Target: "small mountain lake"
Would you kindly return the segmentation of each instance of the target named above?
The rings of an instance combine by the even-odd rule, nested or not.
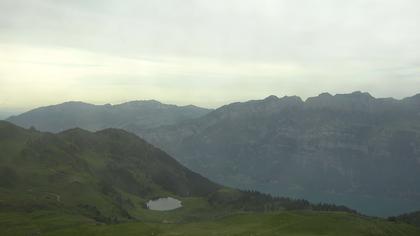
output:
[[[167,197],[165,198],[159,198],[155,200],[149,200],[147,203],[147,208],[151,210],[164,211],[173,210],[182,207],[182,203],[181,201],[171,197]]]

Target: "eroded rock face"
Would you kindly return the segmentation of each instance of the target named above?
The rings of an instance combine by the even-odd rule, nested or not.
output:
[[[263,100],[236,103],[219,108],[205,116],[186,123],[153,129],[138,134],[167,151],[187,166],[221,183],[247,189],[255,189],[277,194],[308,198],[313,200],[330,199],[339,203],[345,203],[364,212],[381,215],[394,214],[420,206],[420,99],[416,96],[402,100],[388,99],[376,99],[366,93],[356,92],[351,94],[335,95],[325,94],[303,101],[297,97],[289,97],[279,98],[271,96]],[[374,199],[385,199],[384,204],[375,206]],[[356,200],[349,199],[339,200],[343,196],[354,196]],[[367,209],[364,205],[368,204],[371,198],[373,203]],[[400,202],[402,207],[396,207]],[[389,204],[393,205],[387,210]]]

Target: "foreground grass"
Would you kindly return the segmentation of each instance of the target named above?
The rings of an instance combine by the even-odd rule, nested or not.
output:
[[[420,230],[412,226],[400,223],[393,223],[381,219],[365,218],[345,213],[315,212],[301,211],[270,213],[249,213],[237,214],[211,220],[199,221],[188,223],[157,223],[137,222],[109,225],[99,225],[90,219],[77,215],[72,215],[61,212],[54,212],[43,211],[30,213],[0,213],[0,229],[1,235],[89,235],[103,235],[107,236],[118,235],[159,235],[164,236],[187,235],[217,235],[221,236],[228,235],[279,235],[302,236],[328,235],[353,236],[363,235],[370,236],[416,236],[420,235]]]

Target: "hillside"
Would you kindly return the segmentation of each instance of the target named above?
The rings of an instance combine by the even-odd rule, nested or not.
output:
[[[265,99],[227,105],[213,111],[197,108],[192,106],[182,107],[167,105],[154,101],[138,101],[113,106],[109,105],[99,106],[73,102],[37,109],[9,119],[18,125],[56,132],[73,127],[80,127],[90,130],[114,127],[121,128],[137,134],[170,154],[187,167],[221,184],[244,189],[253,189],[277,195],[348,205],[364,213],[382,216],[395,215],[415,210],[420,208],[419,193],[419,129],[420,95],[400,100],[389,98],[377,99],[366,93],[357,92],[350,94],[340,94],[333,96],[327,93],[303,101],[298,97],[282,97],[270,96]]]
[[[122,221],[140,217],[144,209],[144,205],[147,200],[163,196],[175,196],[181,198],[204,198],[211,193],[217,191],[220,187],[197,174],[188,170],[166,154],[134,135],[121,130],[109,129],[93,133],[79,129],[73,129],[58,134],[44,133],[33,130],[23,129],[6,122],[0,122],[0,208],[4,210],[25,210],[32,211],[41,209],[60,208],[76,211],[102,222]]]
[[[30,129],[24,129],[7,122],[0,121],[0,232],[4,235],[120,235],[211,235],[252,234],[271,235],[275,233],[303,233],[307,235],[317,235],[334,234],[344,229],[351,235],[417,235],[419,231],[413,227],[380,219],[364,217],[345,207],[325,204],[315,206],[304,200],[293,200],[286,198],[273,197],[253,191],[241,191],[220,186],[187,169],[163,152],[134,135],[122,130],[108,129],[94,133],[79,129],[72,129],[57,134],[45,133]],[[145,208],[147,200],[170,196],[182,200],[182,207],[171,211],[156,211]]]
[[[146,236],[173,236],[177,235],[190,236],[205,236],[216,235],[220,236],[243,235],[259,235],[263,236],[282,235],[326,236],[418,236],[420,232],[416,227],[401,223],[395,223],[380,219],[358,217],[347,213],[293,211],[270,213],[248,213],[236,214],[209,220],[198,221],[175,224],[169,223],[132,222],[119,224],[103,225],[96,225],[88,219],[79,216],[53,212],[40,211],[24,215],[14,213],[0,212],[0,229],[2,229],[2,235],[7,236],[11,235],[18,236],[34,235],[61,236],[85,235],[90,236],[109,236],[118,235],[135,236],[139,235]]]
[[[123,130],[109,129],[98,131],[94,133],[80,129],[72,129],[56,134],[39,132],[33,129],[24,129],[7,122],[0,121],[0,209],[9,210],[35,211],[45,209],[63,209],[90,217],[100,222],[108,223],[147,218],[153,219],[154,215],[145,206],[147,201],[161,197],[174,197],[181,200],[185,217],[190,218],[236,211],[270,211],[290,209],[322,210],[355,212],[345,207],[326,205],[313,205],[306,201],[275,197],[252,191],[241,191],[223,187],[187,169],[165,153],[136,136]],[[184,220],[180,215],[169,216],[179,221]],[[205,213],[200,213],[205,209]]]
[[[28,128],[32,126],[41,131],[58,132],[73,128],[80,128],[95,131],[107,128],[118,128],[132,131],[136,131],[147,128],[152,128],[164,125],[174,124],[188,119],[197,118],[210,112],[211,110],[190,105],[188,106],[179,106],[164,104],[154,100],[146,100],[144,101],[133,101],[116,105],[96,105],[80,102],[68,102],[61,104],[37,108],[19,115],[8,118],[7,121],[11,122],[22,127]]]
[[[298,97],[279,97],[271,96],[264,99],[226,105],[202,117],[190,121],[143,131],[138,134],[169,153],[186,166],[217,182],[230,186],[248,189],[255,189],[268,193],[309,199],[313,201],[326,201],[347,205],[364,213],[383,216],[400,214],[420,208],[420,95],[398,100],[390,98],[376,99],[367,93],[356,92],[349,94],[340,94],[333,96],[326,93],[303,101]]]
[[[407,213],[394,217],[389,217],[390,222],[391,221],[398,222],[403,222],[409,224],[414,225],[420,228],[420,211],[416,211],[416,212]]]

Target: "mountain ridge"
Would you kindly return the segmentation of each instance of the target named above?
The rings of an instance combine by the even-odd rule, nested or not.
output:
[[[123,130],[113,128],[92,132],[79,128],[70,129],[57,134],[22,128],[5,121],[0,121],[0,194],[0,229],[4,235],[99,235],[171,235],[175,234],[190,235],[208,235],[216,233],[222,235],[260,233],[266,235],[303,233],[307,235],[341,234],[350,235],[417,235],[419,230],[412,226],[402,223],[364,216],[346,207],[327,204],[312,204],[307,201],[272,196],[254,191],[240,191],[215,184],[196,173],[190,171],[164,152],[135,135]],[[146,208],[148,200],[170,196],[182,200],[182,207],[171,211],[159,212]]]
[[[162,125],[173,124],[188,119],[196,118],[208,113],[212,110],[191,105],[181,106],[166,104],[153,100],[137,100],[114,105],[107,104],[103,105],[98,105],[77,101],[64,102],[60,104],[36,108],[16,116],[11,116],[6,120],[26,128],[28,128],[32,126],[42,131],[58,132],[68,129],[78,127],[93,131],[111,127],[129,130],[151,128]]]
[[[254,191],[243,191],[224,187],[209,180],[197,173],[191,171],[163,151],[135,135],[124,130],[111,128],[94,132],[76,128],[64,131],[57,134],[22,128],[5,121],[0,121],[0,192],[0,210],[33,211],[38,209],[61,210],[84,215],[102,223],[112,223],[128,221],[141,218],[153,220],[154,213],[145,207],[147,200],[171,196],[182,200],[185,209],[179,220],[197,215],[204,217],[242,211],[253,211],[258,212],[267,211],[267,206],[270,206],[271,211],[295,209],[322,211],[341,211],[358,214],[353,210],[346,207],[324,204],[316,205],[304,200],[296,200],[271,196]],[[209,213],[200,213],[203,209]]]
[[[412,210],[414,206],[420,207],[416,202],[420,193],[415,184],[416,174],[420,164],[420,137],[420,104],[419,95],[401,99],[376,99],[367,93],[356,92],[349,94],[332,95],[324,93],[304,101],[297,97],[280,97],[270,96],[264,99],[226,105],[202,117],[181,123],[147,130],[137,133],[147,140],[165,150],[185,165],[215,181],[242,188],[251,187],[260,191],[289,196],[308,198],[314,200],[329,199],[333,202],[342,201],[359,210],[366,208],[369,214],[392,215]],[[370,204],[368,199],[381,192],[387,196],[383,203]],[[324,191],[320,197],[313,197],[320,194],[315,186],[319,186]],[[351,194],[357,194],[349,200],[344,197]],[[306,191],[311,188],[310,193],[299,193],[300,189]],[[386,186],[389,181],[393,185]]]
[[[326,93],[304,100],[296,96],[286,96],[279,98],[273,95],[260,100],[253,100],[229,104],[191,119],[185,119],[172,124],[162,124],[152,127],[144,127],[140,125],[124,126],[123,129],[133,132],[173,156],[184,165],[208,177],[217,182],[244,189],[255,189],[277,195],[283,195],[300,198],[308,198],[313,201],[321,201],[325,199],[333,203],[350,205],[369,214],[382,215],[397,215],[419,205],[412,202],[417,202],[417,186],[415,182],[418,165],[419,136],[420,94],[401,99],[385,98],[375,98],[368,93],[357,91],[349,94],[330,94]],[[376,208],[369,202],[379,193],[385,196]],[[393,183],[386,187],[387,182]],[[159,116],[151,115],[155,119]],[[319,192],[315,186],[319,186]]]

